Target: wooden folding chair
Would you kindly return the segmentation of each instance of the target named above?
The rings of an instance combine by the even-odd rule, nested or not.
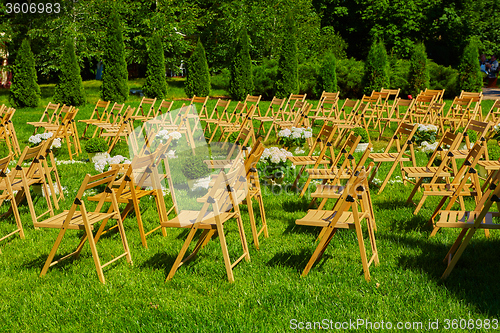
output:
[[[323,180],[324,185],[328,180],[337,179],[341,179],[344,171],[350,162],[354,160],[353,154],[359,143],[361,139],[361,137],[351,133],[346,139],[344,144],[341,149],[340,152],[332,162],[332,167],[328,169],[326,168],[315,168],[305,169],[308,174],[308,178],[300,194],[300,198],[304,195],[312,179],[319,179]],[[339,165],[342,155],[344,157],[344,161]],[[346,177],[343,177],[345,179],[350,177],[350,175]]]
[[[42,127],[43,125],[52,124],[57,118],[58,110],[60,105],[59,103],[57,104],[49,102],[46,107],[39,121],[37,122],[27,122],[27,124],[32,125],[35,127],[33,134],[34,135],[35,135],[39,127]]]
[[[223,125],[222,128],[222,133],[220,139],[219,137],[219,141],[222,141],[226,142],[230,139],[229,138],[232,133],[237,133],[251,125],[254,113],[255,113],[256,109],[255,105],[251,105],[250,109],[246,115],[239,121],[229,125]]]
[[[257,131],[257,135],[262,130],[265,135],[264,141],[267,141],[272,130],[274,129],[276,135],[276,129],[274,125],[275,117],[282,112],[284,105],[286,101],[285,99],[279,99],[274,96],[268,108],[263,116],[254,117],[254,120],[261,122]],[[267,122],[272,122],[271,126],[266,132],[264,124]]]
[[[286,157],[296,166],[301,166],[301,167],[292,186],[293,190],[296,188],[300,178],[307,166],[312,166],[313,168],[317,168],[321,165],[327,164],[331,164],[335,158],[335,154],[333,148],[332,140],[337,128],[336,126],[330,126],[326,123],[324,123],[309,152],[307,156],[294,156]],[[317,148],[321,148],[320,149],[319,155],[315,156],[314,154]],[[330,153],[330,156],[326,155],[327,149]]]
[[[310,111],[314,114],[310,115],[306,114],[311,121],[311,127],[314,126],[314,122],[317,120],[322,121],[327,121],[335,119],[339,119],[341,113],[340,113],[338,104],[339,100],[339,93],[336,93],[334,96],[324,97],[317,109],[316,113],[312,110]]]
[[[192,106],[191,110],[192,110],[188,116],[190,119],[194,119],[195,120],[192,128],[192,132],[193,134],[196,130],[199,123],[201,126],[201,121],[205,121],[208,117],[208,110],[206,105],[208,101],[209,97],[210,96],[202,97],[193,96],[190,105]],[[198,106],[194,103],[201,104],[201,106],[196,107]]]
[[[261,100],[261,95],[257,96],[253,96],[248,94],[247,95],[244,101],[244,102],[246,105],[246,112],[247,114],[251,105],[255,105],[256,110],[256,114],[258,114],[258,116],[262,116],[259,104]]]
[[[493,126],[498,125],[496,124],[500,123],[500,99],[496,99],[489,111],[487,115],[484,119],[484,122],[488,122],[488,121],[493,123]]]
[[[160,223],[164,227],[188,228],[189,232],[187,238],[182,247],[166,279],[171,280],[180,266],[195,256],[201,248],[203,248],[216,233],[219,238],[227,274],[229,282],[234,282],[233,267],[243,259],[250,260],[250,256],[240,212],[239,207],[239,201],[245,198],[247,182],[245,175],[245,167],[242,165],[231,173],[226,175],[222,170],[217,177],[214,185],[209,188],[208,194],[201,210],[197,211],[182,210],[174,219]],[[239,258],[232,262],[228,250],[224,228],[224,224],[229,220],[235,218],[238,226],[239,236],[243,253]],[[185,255],[198,230],[203,230],[191,254],[185,257]],[[213,211],[208,211],[211,206]]]
[[[482,196],[481,186],[477,172],[475,168],[484,149],[481,145],[476,143],[471,150],[464,163],[455,175],[453,181],[446,183],[442,183],[432,182],[428,184],[423,184],[424,189],[423,193],[422,202],[428,196],[432,195],[442,197],[441,201],[439,202],[430,219],[429,224],[433,222],[435,218],[448,199],[449,199],[448,203],[445,209],[450,210],[458,198],[460,201],[461,210],[465,210],[465,206],[463,201],[463,197],[474,197],[477,204],[479,202]]]
[[[392,106],[392,108],[389,112],[388,117],[383,117],[379,119],[379,132],[378,141],[382,138],[383,134],[388,127],[390,128],[391,123],[396,123],[398,124],[406,118],[407,112],[408,114],[413,107],[414,102],[415,104],[415,99],[410,100],[406,100],[399,98],[397,98]],[[382,128],[382,122],[386,123]],[[404,110],[401,108],[407,108]]]
[[[214,140],[218,129],[220,129],[221,133],[218,141],[222,141],[223,135],[224,137],[224,132],[225,128],[230,127],[239,126],[245,117],[244,118],[243,113],[246,108],[246,103],[238,102],[235,108],[230,112],[225,112],[221,114],[219,121],[217,121],[216,126],[209,140],[209,144]]]
[[[453,174],[453,172],[450,161],[453,157],[453,154],[450,154],[444,150],[448,145],[450,150],[453,150],[460,144],[462,137],[461,133],[453,133],[447,130],[439,141],[437,146],[425,167],[413,166],[407,166],[403,167],[403,171],[406,173],[408,178],[416,178],[414,187],[406,202],[408,204],[414,204],[413,198],[416,193],[422,186],[424,178],[431,178],[431,183],[436,182],[438,179],[443,178],[449,179]],[[415,209],[414,214],[417,214],[424,202],[421,200]],[[438,167],[433,165],[438,156],[441,158],[441,162]]]
[[[149,234],[161,228],[159,226],[148,232],[145,232],[141,213],[139,205],[141,198],[148,196],[154,196],[159,214],[163,214],[163,219],[166,219],[166,211],[164,211],[163,194],[160,183],[156,162],[158,162],[158,151],[153,154],[140,156],[136,155],[130,164],[124,165],[116,165],[113,167],[121,169],[119,170],[124,173],[121,178],[113,182],[113,186],[118,188],[117,193],[119,193],[117,200],[119,204],[125,203],[126,207],[121,211],[121,220],[124,221],[128,214],[133,210],[137,219],[142,245],[148,249],[146,238]],[[100,193],[87,199],[93,201],[100,201],[102,196],[106,196],[105,202],[111,202],[111,198],[105,193]],[[166,236],[165,229],[162,234]],[[147,190],[145,184],[153,186],[148,186]]]
[[[151,119],[156,117],[156,112],[155,108],[156,98],[153,99],[149,98],[143,97],[137,109],[136,108],[136,113],[130,117],[132,119],[132,123],[137,120],[141,121],[143,122]]]
[[[102,122],[106,120],[108,115],[108,110],[110,103],[109,101],[102,101],[99,99],[96,104],[89,119],[80,120],[77,122],[81,122],[86,124],[86,126],[82,134],[82,138],[84,138],[89,126],[97,122]]]
[[[16,166],[9,174],[12,190],[17,192],[15,199],[18,206],[26,198],[32,220],[34,223],[38,221],[38,219],[47,214],[54,215],[52,204],[50,200],[49,192],[43,167],[41,160],[41,157],[45,157],[45,150],[48,149],[48,145],[52,140],[48,140],[35,147],[31,148],[26,146],[17,162]],[[30,192],[30,188],[35,185],[41,186],[44,193],[46,193],[45,198],[47,206],[47,210],[37,216]],[[5,191],[7,188],[5,184],[0,187],[0,191]],[[29,166],[25,168],[21,167],[25,163],[29,163]],[[5,214],[8,215],[14,211],[10,210]]]
[[[489,187],[480,200],[473,211],[464,211],[442,210],[439,212],[440,218],[435,224],[433,234],[435,234],[439,228],[459,228],[461,231],[456,240],[446,255],[443,261],[448,266],[440,279],[446,279],[454,268],[468,244],[478,229],[483,229],[486,231],[490,229],[500,229],[500,224],[493,222],[493,217],[497,218],[500,217],[500,188],[499,184],[500,176],[500,172],[496,172]],[[490,211],[493,204],[496,204],[497,211]]]
[[[9,153],[15,156],[21,155],[21,152],[17,138],[16,132],[12,120],[13,116],[16,110],[13,108],[8,108],[4,113],[2,118],[0,120],[0,140],[4,140],[9,150]]]
[[[466,98],[471,99],[470,113],[474,119],[481,121],[483,121],[482,108],[481,104],[483,99],[483,95],[482,91],[478,92],[469,92],[461,91],[460,98]]]
[[[430,89],[426,88],[423,93],[424,94],[430,96],[434,96],[434,100],[437,102],[442,103],[444,98],[445,89],[435,90]]]
[[[20,216],[15,198],[15,195],[11,183],[11,179],[6,173],[10,162],[13,156],[9,155],[7,157],[0,159],[0,189],[4,190],[0,193],[0,207],[6,200],[10,202],[11,208],[13,212],[17,228],[13,231],[6,235],[0,238],[0,242],[17,233],[19,233],[20,238],[24,239],[25,237]]]
[[[465,137],[465,149],[461,149],[457,146],[454,150],[451,150],[454,156],[454,159],[464,159],[468,154],[474,142],[470,142],[469,136],[467,132],[469,130],[476,132],[477,139],[480,144],[485,148],[484,152],[485,160],[489,160],[488,150],[487,143],[487,136],[489,131],[491,127],[491,122],[483,122],[475,120],[471,118],[464,129],[463,134],[464,139]],[[455,171],[457,170],[456,161],[453,165]]]
[[[230,99],[228,100],[223,100],[219,98],[216,103],[210,115],[204,120],[206,124],[203,130],[205,134],[207,127],[210,134],[212,131],[210,125],[212,124],[216,124],[220,121],[223,121],[221,117],[227,116],[227,110],[231,101]]]
[[[314,264],[320,260],[338,229],[355,229],[361,258],[364,275],[366,281],[370,281],[370,275],[369,268],[372,263],[379,264],[379,261],[374,232],[369,210],[360,210],[362,193],[370,190],[365,186],[366,170],[362,170],[349,179],[340,197],[336,202],[332,210],[309,210],[307,214],[303,218],[296,220],[296,225],[302,225],[313,226],[322,228],[321,237],[319,242],[304,270],[301,276],[306,276]],[[368,233],[372,252],[370,259],[368,259],[363,238],[363,232],[361,224],[362,220],[366,220]]]
[[[50,125],[44,126],[46,132],[50,132],[54,133],[53,138],[57,138],[64,139],[66,143],[68,150],[70,160],[73,160],[73,155],[75,154],[78,156],[82,151],[77,130],[76,125],[75,119],[79,109],[74,108],[66,114],[59,124],[55,125]],[[71,149],[71,145],[73,145],[75,153],[74,154]]]
[[[48,219],[40,222],[35,222],[35,227],[60,229],[58,236],[42,269],[40,276],[44,276],[50,267],[70,257],[78,257],[86,241],[88,240],[99,280],[104,284],[105,280],[103,272],[103,268],[125,256],[128,263],[132,264],[130,252],[121,217],[117,199],[117,193],[111,187],[118,171],[116,168],[94,176],[87,174],[84,179],[82,184],[70,209]],[[105,264],[101,264],[96,245],[109,219],[116,219],[121,240],[124,252]],[[79,230],[85,231],[75,251],[59,259],[53,261],[55,255],[65,234],[68,229]],[[102,196],[94,211],[88,211],[83,200],[84,192],[97,186],[105,186],[105,192],[107,194]],[[107,197],[111,201],[111,205],[106,212],[103,207]],[[102,222],[94,237],[93,230],[95,223]]]
[[[417,124],[412,125],[405,123],[400,123],[393,137],[392,137],[383,153],[372,153],[368,156],[376,163],[377,163],[370,177],[369,182],[372,183],[375,176],[382,163],[386,162],[393,163],[390,170],[379,189],[378,194],[382,192],[399,163],[401,169],[403,182],[407,181],[405,175],[403,168],[403,162],[412,162],[412,166],[416,166],[415,154],[412,139],[418,127]],[[396,147],[396,152],[390,152],[390,151],[394,143]],[[410,155],[405,152],[409,147]]]

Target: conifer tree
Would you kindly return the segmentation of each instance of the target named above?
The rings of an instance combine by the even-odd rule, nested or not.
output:
[[[283,41],[278,67],[277,79],[275,83],[275,95],[280,98],[288,97],[291,93],[295,94],[299,92],[298,71],[297,43],[295,21],[293,20],[291,12],[286,15],[284,28],[285,30],[285,37]]]
[[[53,99],[57,103],[75,106],[83,105],[85,102],[85,94],[80,73],[80,68],[77,62],[73,40],[69,38],[65,41],[60,64],[59,83],[56,85],[55,92]]]
[[[383,87],[390,88],[389,75],[389,64],[385,47],[382,40],[375,40],[370,49],[365,64],[365,70],[363,80],[364,94],[370,95],[373,90],[378,91]]]
[[[36,73],[34,56],[31,50],[30,44],[27,38],[24,39],[18,52],[13,70],[13,75],[12,84],[10,88],[10,102],[17,107],[37,107],[41,96],[40,89],[37,83],[37,75]]]
[[[125,58],[125,48],[123,40],[122,29],[119,14],[113,9],[110,16],[110,20],[106,38],[106,45],[104,50],[103,61],[104,66],[103,75],[103,82],[101,88],[101,96],[104,100],[114,102],[121,103],[125,102],[128,96],[128,77],[127,64]]]
[[[410,59],[409,80],[409,91],[408,91],[411,95],[416,96],[423,90],[429,87],[429,83],[430,79],[429,72],[427,66],[427,57],[425,47],[423,43],[418,43],[420,44],[415,45],[411,53]]]
[[[243,101],[248,94],[252,95],[254,87],[252,73],[252,66],[249,49],[249,38],[246,29],[242,29],[240,36],[235,48],[234,53],[233,61],[231,65],[231,74],[229,92],[233,100]]]
[[[465,48],[463,52],[458,70],[459,89],[464,91],[471,92],[481,92],[483,84],[482,80],[482,76],[480,72],[479,58],[479,54],[477,42],[475,39],[471,39]]]
[[[333,53],[329,53],[331,52],[325,54],[319,70],[318,83],[318,88],[317,90],[320,95],[323,91],[330,92],[334,92],[338,91],[337,83],[336,68],[336,59]]]
[[[146,80],[142,88],[144,95],[149,98],[165,99],[167,92],[167,84],[165,76],[165,61],[162,41],[158,33],[154,33],[148,46],[148,54],[147,65]]]
[[[187,78],[185,84],[185,91],[188,97],[190,98],[195,95],[204,97],[209,95],[210,91],[210,75],[205,52],[204,47],[199,39],[197,45],[193,53],[189,59],[187,63]]]

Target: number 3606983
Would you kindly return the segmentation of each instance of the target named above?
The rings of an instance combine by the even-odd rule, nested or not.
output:
[[[22,13],[25,14],[36,14],[34,13],[44,14],[59,13],[61,9],[60,7],[60,3],[26,3],[28,2],[20,3],[12,3],[6,2],[6,12],[9,14],[13,13],[16,14]]]

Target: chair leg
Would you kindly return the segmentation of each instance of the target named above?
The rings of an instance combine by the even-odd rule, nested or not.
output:
[[[176,272],[178,268],[182,265],[184,256],[188,249],[190,244],[192,241],[196,232],[199,229],[196,227],[192,227],[174,263],[166,279],[167,281],[172,279]]]
[[[304,270],[300,276],[305,277],[316,262],[319,261],[330,242],[337,230],[336,228],[329,228],[328,234],[327,237],[323,236],[320,241],[318,245],[313,253]]]
[[[62,240],[67,229],[63,227],[60,231],[45,263],[40,274],[40,277],[43,277],[47,272],[52,263],[52,261]]]

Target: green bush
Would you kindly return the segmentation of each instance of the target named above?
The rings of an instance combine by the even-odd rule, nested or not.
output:
[[[410,61],[406,59],[399,59],[394,56],[389,58],[390,65],[391,69],[390,74],[390,82],[392,88],[397,88],[401,89],[400,92],[400,96],[404,96],[408,95],[409,89],[409,75]]]
[[[364,70],[364,62],[355,60],[353,57],[349,59],[342,59],[337,61],[337,82],[340,93],[342,98],[360,98],[362,95],[362,82]]]
[[[148,46],[146,79],[142,89],[143,92],[146,97],[151,98],[165,99],[167,94],[167,84],[165,74],[165,61],[162,41],[159,34],[155,33],[152,37]]]
[[[363,94],[370,95],[374,90],[379,92],[381,88],[390,87],[389,77],[390,70],[385,47],[382,39],[377,41],[374,41],[369,51],[365,64],[365,69],[363,79]]]
[[[496,161],[500,159],[500,147],[496,141],[494,142],[489,142],[487,146],[488,147],[488,151],[489,159],[492,161]]]
[[[307,99],[319,99],[321,92],[318,93],[317,85],[318,79],[318,64],[312,60],[305,63],[299,65],[299,75],[301,79],[299,83],[299,93],[303,94],[307,94]]]
[[[85,145],[84,149],[87,153],[91,153],[106,152],[109,148],[107,143],[105,139],[100,137],[95,137],[90,139],[85,143]]]
[[[427,57],[424,44],[420,43],[415,45],[411,53],[410,60],[409,74],[408,78],[409,84],[409,88],[408,93],[416,96],[422,91],[429,87],[429,73],[427,65]]]
[[[445,89],[445,98],[452,98],[459,95],[460,91],[458,85],[458,71],[452,68],[439,65],[432,61],[429,61],[429,67],[430,81],[429,88],[434,90],[438,90]]]
[[[85,104],[86,98],[81,76],[80,75],[80,68],[77,61],[73,39],[67,38],[65,42],[61,59],[60,66],[59,83],[56,85],[53,99],[57,103],[69,105],[78,106]]]
[[[274,82],[276,81],[278,66],[277,61],[273,59],[272,60],[264,59],[260,65],[254,67],[254,72],[253,70],[254,78],[254,94],[258,95],[262,95],[262,99],[269,100],[274,97]]]
[[[285,17],[284,32],[285,37],[281,45],[281,49],[278,66],[277,78],[275,82],[275,95],[280,98],[286,98],[291,94],[295,94],[299,92],[298,64],[297,47],[296,30],[295,21],[290,11]]]
[[[122,28],[119,15],[116,10],[112,10],[109,20],[110,20],[109,26],[107,30],[106,42],[104,50],[103,59],[104,66],[103,73],[103,82],[101,86],[101,96],[103,100],[119,103],[125,102],[128,96],[128,77],[127,64],[125,58],[125,49],[122,32]]]
[[[193,53],[189,59],[187,63],[187,77],[184,88],[185,92],[189,98],[193,97],[194,95],[199,96],[208,96],[210,93],[210,75],[205,52],[204,47],[199,39],[197,45]]]
[[[467,130],[467,135],[469,138],[470,143],[473,144],[478,140],[477,136],[477,132],[476,132],[472,130]],[[463,133],[465,128],[464,127],[460,127],[457,132],[459,133]]]
[[[460,89],[461,90],[469,92],[481,92],[483,85],[482,76],[480,71],[478,46],[478,42],[474,39],[471,38],[464,50],[461,59],[458,72],[458,81]]]
[[[37,75],[36,73],[34,56],[31,50],[30,43],[26,37],[22,43],[17,56],[16,61],[13,67],[13,76],[9,99],[12,104],[17,107],[36,107],[39,103],[41,94],[40,92],[40,88],[37,83]]]
[[[204,162],[202,157],[198,155],[187,154],[183,156],[181,161],[182,165],[182,172],[187,179],[197,179],[202,178],[208,175],[210,171],[207,166]]]
[[[360,143],[368,143],[369,141],[369,136],[367,132],[364,128],[358,127],[353,129],[352,128],[352,132],[356,135],[361,137]]]
[[[317,81],[318,86],[317,88],[318,92],[322,93],[324,91],[330,92],[334,92],[338,91],[336,69],[337,65],[337,61],[335,57],[332,53],[327,53],[324,57],[319,68],[318,80]]]
[[[252,75],[252,64],[249,51],[249,38],[246,29],[242,29],[241,35],[236,45],[231,66],[231,77],[229,91],[232,99],[240,101],[244,100],[248,94],[252,95],[253,93],[254,87]]]

